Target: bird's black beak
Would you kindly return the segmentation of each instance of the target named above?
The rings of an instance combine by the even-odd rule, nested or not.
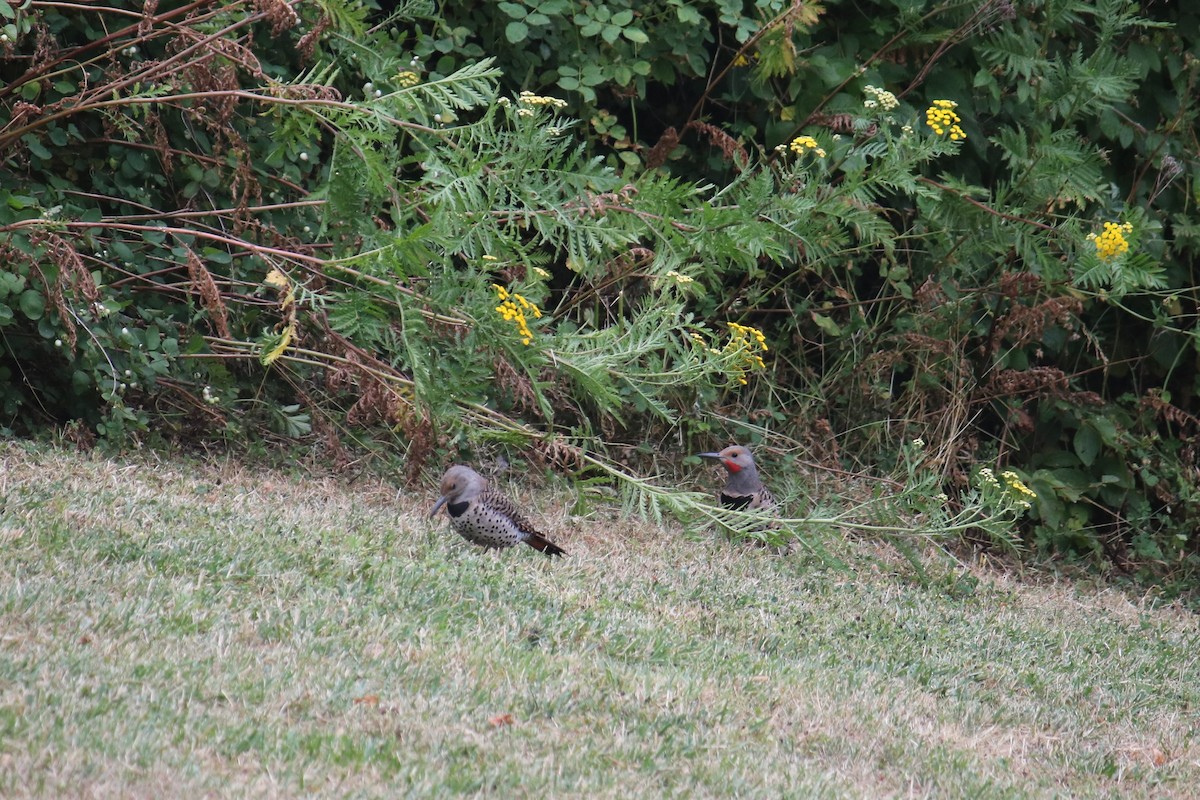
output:
[[[717,459],[721,459],[722,457],[720,453],[712,452],[706,453],[700,453],[696,455],[701,458]]]
[[[441,496],[436,502],[428,516],[431,518],[436,515],[441,508],[448,500],[448,496]]]

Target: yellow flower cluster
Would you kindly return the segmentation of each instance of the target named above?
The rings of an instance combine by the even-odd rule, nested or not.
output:
[[[558,98],[537,95],[529,91],[522,91],[517,100],[518,106],[516,113],[518,117],[532,117],[537,113],[537,109],[545,107],[556,109],[561,109],[567,106],[567,101]],[[506,97],[502,97],[497,100],[498,104],[504,107],[510,106],[513,102]],[[554,135],[560,134],[562,130],[554,130]]]
[[[744,362],[741,368],[743,374],[739,374],[739,382],[744,385],[748,383],[744,375],[745,369],[765,369],[765,363],[760,353],[768,351],[768,346],[765,341],[765,335],[758,329],[732,322],[726,322],[730,330],[731,339],[725,350],[735,350],[743,353]]]
[[[696,332],[691,332],[690,335],[691,339],[695,342],[698,347],[707,349],[709,353],[716,355],[720,355],[721,351],[709,346],[707,340],[700,334]]]
[[[689,284],[694,282],[694,279],[675,270],[671,270],[666,273],[666,277],[671,278],[677,283],[681,285]]]
[[[1101,260],[1107,261],[1128,251],[1130,245],[1123,235],[1132,232],[1133,227],[1130,223],[1118,224],[1114,222],[1106,222],[1102,233],[1097,236],[1095,233],[1089,234],[1088,239],[1094,242],[1098,255]]]
[[[885,111],[889,111],[894,109],[898,106],[899,102],[895,95],[889,91],[881,89],[872,85],[867,85],[864,90],[866,94],[871,95],[871,98],[864,101],[864,107],[868,109],[873,109],[877,107]]]
[[[759,350],[766,351],[769,349],[765,342],[765,336],[763,332],[751,326],[746,326],[731,322],[727,322],[727,326],[731,329],[733,338],[735,343],[743,341],[749,346],[752,339]]]
[[[787,145],[779,145],[775,149],[781,152],[788,150],[798,155],[802,155],[810,151],[822,158],[826,156],[826,152],[812,136],[803,135],[795,138]]]
[[[417,73],[406,70],[398,73],[395,77],[395,81],[401,88],[410,88],[420,83],[420,77]]]
[[[948,133],[951,140],[958,141],[965,139],[965,134],[959,124],[962,120],[953,109],[957,106],[956,102],[949,100],[935,100],[926,111],[926,122],[938,136]]]
[[[739,382],[744,385],[748,383],[744,373],[752,369],[766,369],[765,361],[760,354],[769,350],[763,332],[753,327],[727,322],[730,332],[730,341],[720,350],[709,345],[705,337],[696,332],[691,332],[690,336],[698,349],[706,350],[711,355],[729,359],[733,370],[737,374]]]
[[[539,308],[519,294],[510,292],[500,285],[492,284],[501,303],[494,310],[506,321],[514,323],[523,345],[531,345],[533,336],[524,313],[529,312],[536,318],[540,318],[542,314]]]
[[[563,108],[567,106],[567,102],[561,99],[547,96],[540,96],[528,91],[522,91],[518,98],[518,102],[524,105],[535,106],[549,106],[558,109]]]
[[[1011,471],[1006,471],[1002,473],[1002,477],[1007,484],[1011,494],[1015,499],[1018,505],[1026,509],[1031,507],[1030,501],[1037,498],[1037,494],[1023,483],[1015,472]]]
[[[1017,474],[1011,470],[1003,472],[1001,477],[1005,480],[1003,485],[997,480],[990,468],[985,467],[979,470],[979,476],[982,482],[991,488],[999,490],[1007,497],[1011,499],[1016,506],[1022,509],[1031,509],[1031,501],[1037,498],[1037,494],[1023,483]]]
[[[547,97],[540,95],[536,95],[531,91],[523,91],[517,98],[517,116],[533,116],[538,108],[566,108],[566,101],[555,97]],[[511,106],[512,102],[508,97],[501,97],[496,102],[505,107]]]

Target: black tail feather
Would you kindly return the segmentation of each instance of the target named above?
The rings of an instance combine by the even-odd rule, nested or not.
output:
[[[548,540],[539,534],[534,533],[530,535],[526,540],[527,544],[550,557],[567,555],[566,551]]]

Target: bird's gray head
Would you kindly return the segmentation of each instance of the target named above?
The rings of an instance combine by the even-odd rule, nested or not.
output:
[[[763,486],[758,477],[758,469],[754,462],[754,456],[750,456],[750,449],[741,445],[730,445],[720,452],[710,453],[700,453],[700,458],[716,458],[724,466],[730,477],[725,483],[725,488],[721,491],[730,494],[750,494],[756,492]]]
[[[756,467],[752,453],[748,448],[738,445],[732,445],[718,452],[706,453],[700,453],[698,457],[720,460],[728,472],[732,475],[747,471],[755,473]]]
[[[441,495],[428,516],[433,517],[446,503],[468,502],[476,498],[484,489],[486,484],[483,478],[471,468],[464,465],[456,465],[449,468],[444,474],[441,480],[440,489]]]

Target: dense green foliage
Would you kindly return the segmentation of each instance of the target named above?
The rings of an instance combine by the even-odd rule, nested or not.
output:
[[[957,3],[889,2],[525,2],[373,5],[196,2],[172,8],[117,3],[88,10],[0,0],[0,258],[1,407],[12,432],[74,422],[77,436],[274,434],[318,439],[337,458],[346,442],[398,441],[414,477],[435,452],[511,443],[560,466],[640,467],[730,438],[773,445],[779,468],[798,460],[929,478],[957,503],[980,491],[979,466],[1010,467],[1038,493],[1024,534],[1036,547],[1185,575],[1197,564],[1197,339],[1196,96],[1200,11],[1114,0]]]

